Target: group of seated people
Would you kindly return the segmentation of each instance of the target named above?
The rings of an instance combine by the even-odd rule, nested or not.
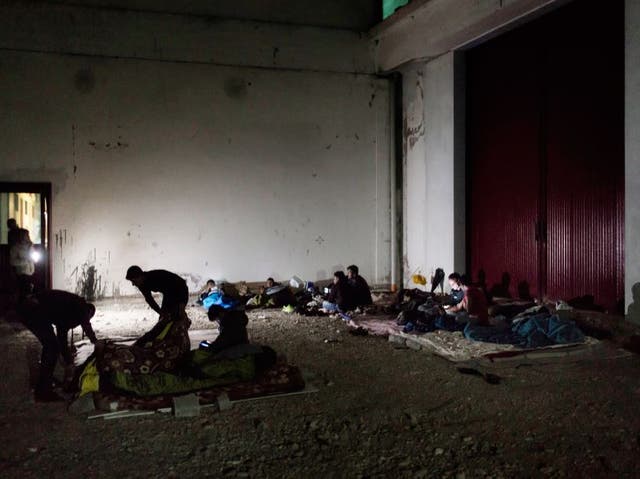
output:
[[[326,298],[322,304],[322,308],[325,312],[332,313],[345,313],[362,306],[372,305],[371,291],[367,282],[359,273],[359,269],[356,265],[352,265],[347,268],[347,275],[342,271],[337,271],[334,273],[333,282],[328,289],[328,293]]]
[[[343,271],[335,272],[332,282],[325,290],[325,295],[319,295],[314,286],[308,283],[309,287],[299,288],[293,288],[288,284],[282,284],[269,277],[256,294],[249,294],[247,290],[244,295],[234,295],[227,290],[227,285],[222,284],[218,285],[213,279],[208,280],[204,288],[200,291],[197,303],[207,309],[213,304],[222,306],[226,309],[242,304],[249,308],[268,308],[293,307],[305,305],[312,300],[318,302],[322,306],[321,310],[326,313],[344,313],[372,304],[371,291],[367,282],[359,273],[359,269],[357,265],[352,265],[347,268],[346,276]]]

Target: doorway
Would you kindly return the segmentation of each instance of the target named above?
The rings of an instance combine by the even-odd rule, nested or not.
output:
[[[498,296],[571,300],[580,306],[614,312],[621,309],[624,290],[624,2],[615,2],[605,7],[597,0],[580,0],[572,3],[467,52],[467,128],[468,206],[468,259],[471,275]]]
[[[51,217],[51,183],[12,183],[0,182],[0,292],[6,295],[12,293],[15,289],[15,279],[10,262],[9,232],[7,225],[8,220],[13,219],[19,228],[27,229],[33,244],[33,253],[32,258],[35,263],[35,270],[33,281],[36,290],[49,289],[51,285],[50,225]]]

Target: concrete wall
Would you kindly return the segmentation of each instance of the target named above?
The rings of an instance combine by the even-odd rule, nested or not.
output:
[[[287,26],[267,23],[130,11],[33,4],[20,4],[11,6],[0,6],[0,49],[10,50],[74,54],[113,58],[211,64],[225,66],[252,66],[261,68],[350,73],[374,73],[374,68],[370,44],[363,35],[349,31],[300,26]]]
[[[188,18],[77,9],[63,16],[58,9],[37,11],[58,20],[37,23],[31,39],[19,31],[34,12],[4,8],[0,15],[0,181],[41,181],[53,183],[52,241],[54,287],[74,290],[85,266],[95,265],[106,295],[134,292],[123,278],[127,266],[135,263],[145,268],[166,268],[185,275],[192,288],[206,277],[256,281],[271,275],[283,279],[295,274],[310,280],[327,278],[335,268],[357,263],[372,284],[390,281],[390,92],[388,82],[360,72],[352,57],[361,48],[358,38],[328,31],[324,37],[333,50],[319,50],[320,63],[327,71],[308,70],[304,41],[313,52],[315,31],[281,27],[252,37],[252,26],[242,22],[209,34],[201,22]],[[282,49],[295,46],[284,64],[261,65],[283,38]],[[203,59],[208,46],[227,54],[226,67]],[[246,65],[245,52],[251,51],[258,68]],[[130,15],[118,30],[117,15]],[[132,35],[132,43],[119,40]]]
[[[44,3],[49,3],[97,6],[134,10],[193,14],[225,18],[244,19],[291,24],[313,25],[317,26],[365,31],[381,19],[381,0],[249,0],[83,0],[38,0]]]
[[[459,134],[455,122],[456,101],[459,101],[454,82],[456,59],[454,53],[449,53],[425,64],[410,67],[404,70],[406,118],[405,137],[407,142],[406,149],[405,221],[406,227],[406,271],[405,282],[409,283],[411,274],[416,270],[429,275],[438,267],[442,267],[447,274],[456,270],[464,273],[465,261],[464,229],[465,221],[464,177],[464,152],[459,150]]]
[[[635,287],[640,281],[640,210],[638,206],[640,202],[640,2],[636,0],[626,0],[626,11],[625,76],[626,83],[625,114],[625,135],[626,141],[625,170],[625,298],[627,307],[633,302],[633,306],[629,308],[629,316],[631,320],[640,323],[640,285]]]

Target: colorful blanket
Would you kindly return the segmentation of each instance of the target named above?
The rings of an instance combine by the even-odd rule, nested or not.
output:
[[[274,365],[251,380],[216,386],[195,392],[202,405],[215,403],[217,399],[222,393],[226,393],[231,400],[247,399],[257,397],[302,391],[306,386],[301,372],[297,367],[287,364],[283,359],[279,359]],[[171,407],[174,395],[166,394],[144,397],[117,392],[99,392],[94,394],[97,408],[107,411],[118,410],[156,410],[162,408]]]

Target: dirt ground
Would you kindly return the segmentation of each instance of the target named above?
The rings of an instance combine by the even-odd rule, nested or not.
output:
[[[250,332],[253,342],[269,344],[292,362],[315,376],[312,382],[321,390],[315,394],[277,398],[237,404],[229,411],[217,412],[210,408],[197,418],[175,418],[166,414],[106,421],[68,415],[65,403],[36,404],[31,400],[30,381],[36,371],[40,345],[30,333],[12,322],[0,321],[0,370],[3,378],[0,394],[0,478],[181,477],[392,478],[640,477],[640,362],[637,356],[620,355],[611,345],[596,357],[517,363],[490,370],[502,378],[500,385],[487,384],[481,377],[459,374],[456,365],[421,351],[398,348],[381,337],[353,337],[339,319],[287,315],[276,311],[257,311],[250,313]],[[142,301],[136,300],[100,301],[94,325],[99,337],[125,336],[142,333],[153,325],[155,317]],[[188,308],[194,329],[214,328],[199,308]]]

